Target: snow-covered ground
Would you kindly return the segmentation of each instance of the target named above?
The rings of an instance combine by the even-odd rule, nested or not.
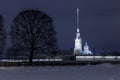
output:
[[[60,66],[62,67],[56,66],[52,67],[48,66],[42,67],[0,67],[0,80],[120,80],[120,65],[103,64],[99,64],[101,65],[95,65],[79,66]]]

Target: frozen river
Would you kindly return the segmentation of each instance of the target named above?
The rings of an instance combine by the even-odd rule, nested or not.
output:
[[[99,64],[101,65],[95,65],[79,66],[60,66],[62,67],[56,66],[52,67],[48,66],[44,67],[0,67],[0,80],[120,80],[120,65],[103,64]]]

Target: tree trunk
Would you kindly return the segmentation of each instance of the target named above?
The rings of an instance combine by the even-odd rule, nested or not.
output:
[[[33,61],[33,56],[34,50],[35,49],[31,48],[29,58],[29,62],[31,66],[33,62],[32,59]]]

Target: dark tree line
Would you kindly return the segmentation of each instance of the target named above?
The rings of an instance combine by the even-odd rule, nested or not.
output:
[[[110,52],[105,52],[99,53],[99,55],[106,56],[120,56],[120,52],[118,51],[108,51]]]
[[[27,55],[28,53],[28,58],[30,63],[32,63],[33,55],[34,57],[35,53],[46,54],[50,54],[51,56],[52,52],[54,56],[55,55],[57,50],[58,50],[57,40],[56,37],[56,33],[54,27],[52,18],[48,16],[48,15],[41,11],[37,10],[25,10],[23,11],[22,11],[14,18],[12,23],[10,27],[10,30],[8,30],[9,35],[7,35],[7,33],[6,29],[4,25],[2,16],[0,16],[0,53],[1,55],[4,50],[7,42],[7,36],[10,36],[11,41],[11,45],[9,49],[5,52],[7,52],[9,56],[7,57],[14,56],[15,58],[15,60],[18,53],[23,53],[24,50]]]
[[[0,16],[0,56],[2,56],[2,54],[4,51],[6,43],[6,37],[7,39],[6,35],[7,35],[5,26],[4,25],[4,21],[2,16]]]
[[[15,18],[13,21],[13,22],[10,29],[11,29],[10,31],[10,35],[12,43],[13,48],[14,47],[21,48],[21,47],[25,49],[27,52],[28,50],[29,55],[29,59],[30,63],[32,63],[33,55],[38,51],[40,53],[50,53],[55,51],[56,49],[57,51],[57,43],[56,34],[53,24],[53,20],[46,14],[40,11],[36,10],[27,10],[20,12]]]

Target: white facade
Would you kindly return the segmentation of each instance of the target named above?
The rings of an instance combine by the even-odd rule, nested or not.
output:
[[[82,41],[80,37],[79,29],[77,29],[78,33],[77,31],[75,42],[75,49],[80,49],[82,52],[82,43],[81,45]]]
[[[89,47],[87,43],[87,41],[84,46],[84,49],[83,54],[88,54],[86,55],[91,54],[93,53],[89,50]]]
[[[80,55],[78,54],[82,53],[82,41],[80,35],[79,29],[77,29],[77,32],[75,42],[74,55]]]
[[[79,9],[77,7],[77,31],[75,41],[75,45],[73,54],[76,55],[85,54],[89,55],[87,54],[91,54],[93,53],[89,50],[89,46],[88,46],[86,41],[84,48],[84,52],[82,49],[82,40],[80,36],[79,22]]]

